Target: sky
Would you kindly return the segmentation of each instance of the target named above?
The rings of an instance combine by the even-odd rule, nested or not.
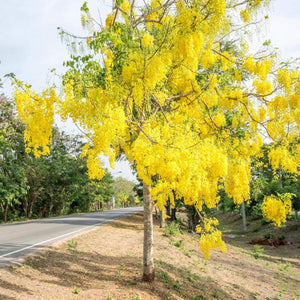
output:
[[[62,71],[62,62],[68,59],[68,51],[58,35],[57,27],[61,27],[67,31],[79,35],[83,33],[80,22],[80,8],[84,1],[80,0],[0,0],[1,4],[0,19],[0,77],[4,83],[4,93],[9,97],[12,90],[9,80],[3,76],[8,73],[14,73],[18,79],[23,80],[31,84],[35,90],[40,90],[51,82],[50,69],[56,68],[57,72]],[[291,57],[300,57],[300,0],[273,0],[269,14],[269,21],[263,26],[261,31],[253,36],[252,41],[253,45],[262,44],[266,39],[271,39],[273,45],[278,47],[282,58],[287,59]],[[88,6],[94,17],[104,22],[106,14],[111,11],[112,0],[88,0]],[[131,180],[135,180],[127,163],[123,161],[116,164],[116,169],[111,171],[115,177],[121,176]],[[68,130],[70,124],[60,124],[63,130]],[[108,166],[107,159],[104,164]]]

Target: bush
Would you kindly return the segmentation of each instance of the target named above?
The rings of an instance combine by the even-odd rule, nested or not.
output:
[[[262,247],[263,246],[255,245],[253,247],[253,257],[256,259],[260,258],[260,257],[264,250]]]
[[[166,224],[164,231],[164,234],[167,235],[172,235],[176,236],[183,233],[181,232],[183,231],[181,231],[179,223],[175,222],[171,222],[170,224]]]

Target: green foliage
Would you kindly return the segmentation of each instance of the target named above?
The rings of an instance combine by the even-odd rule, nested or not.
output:
[[[258,232],[260,230],[261,226],[262,225],[258,224],[254,226],[252,230],[254,232]]]
[[[274,238],[274,235],[270,233],[265,233],[264,236],[265,239],[270,239]]]
[[[283,264],[278,267],[278,270],[284,272],[285,271],[289,271],[291,267],[291,263],[289,262],[285,263],[287,264]]]
[[[184,241],[182,240],[174,241],[176,240],[172,239],[171,240],[169,243],[174,246],[176,247],[186,255],[186,256],[191,257],[191,252],[193,252],[185,248],[183,244],[184,244]]]
[[[68,243],[69,249],[72,251],[76,251],[77,245],[78,247],[78,242],[74,240],[70,240]]]
[[[14,113],[15,109],[14,104],[7,99],[3,94],[0,94],[0,218],[5,222],[20,219],[26,219],[68,214],[93,210],[97,203],[107,203],[112,197],[114,193],[113,186],[113,179],[110,173],[107,172],[101,181],[89,179],[87,174],[86,159],[80,157],[80,151],[83,145],[81,138],[75,136],[71,137],[58,131],[58,129],[54,128],[51,148],[51,155],[41,157],[36,159],[30,154],[26,153],[23,139],[24,127],[16,118]]]
[[[171,222],[165,226],[164,230],[164,234],[167,235],[173,236],[171,235],[177,236],[181,234],[182,234],[182,229],[181,231],[179,223],[172,221],[174,222]]]
[[[124,178],[120,177],[119,177],[114,181],[113,186],[115,197],[116,205],[122,207],[133,205],[135,205],[135,200],[134,196],[135,194],[134,190],[135,184],[132,182]]]
[[[183,240],[179,240],[177,241],[171,240],[170,244],[176,246],[174,247],[182,248],[183,246]]]
[[[0,94],[0,213],[4,222],[7,221],[11,213],[11,209],[19,205],[22,197],[26,194],[28,189],[24,166],[21,159],[24,149],[22,145],[23,138],[22,133],[23,128],[20,122],[17,121],[15,117],[13,103],[8,100],[3,94]]]
[[[270,149],[272,145],[265,145],[262,149],[262,157],[254,159],[253,158],[252,165],[251,202],[249,208],[250,212],[252,212],[257,215],[261,215],[260,207],[265,196],[290,193],[293,194],[292,201],[292,205],[294,210],[299,211],[300,209],[300,192],[299,188],[300,182],[300,177],[296,175],[280,170],[282,169],[273,170],[270,164],[268,156]]]
[[[253,248],[253,257],[256,259],[260,258],[260,257],[262,254],[264,250],[262,247],[263,246],[258,245],[254,245]]]

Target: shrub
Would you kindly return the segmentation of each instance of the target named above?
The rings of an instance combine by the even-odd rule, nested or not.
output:
[[[167,235],[172,235],[176,236],[182,234],[182,231],[181,231],[179,223],[175,222],[171,222],[170,224],[166,224],[164,231],[164,234]]]

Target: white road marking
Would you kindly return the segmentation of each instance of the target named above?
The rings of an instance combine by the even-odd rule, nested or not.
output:
[[[61,238],[79,232],[88,228],[92,228],[100,225],[104,223],[106,222],[104,221],[111,221],[122,217],[124,216],[119,216],[112,218],[95,224],[91,226],[87,226],[83,228],[67,233],[50,239],[34,244],[17,250],[1,255],[0,254],[0,258],[2,258],[13,254],[18,253],[31,248],[53,241],[53,240]]]

